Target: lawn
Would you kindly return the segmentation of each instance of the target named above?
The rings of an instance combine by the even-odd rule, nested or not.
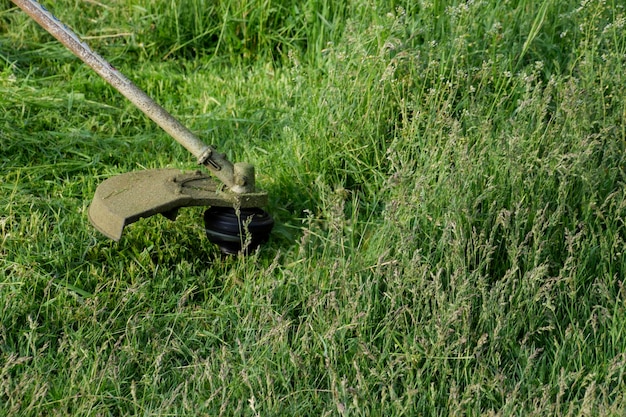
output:
[[[267,209],[277,221],[269,242],[249,256],[224,257],[205,237],[201,208],[184,208],[175,222],[157,216],[129,225],[119,243],[105,238],[88,223],[87,211],[96,187],[107,177],[135,170],[162,168],[198,169],[191,155],[7,0],[0,0],[0,416],[234,415],[493,416],[626,415],[626,191],[626,5],[620,1],[491,0],[439,1],[327,0],[45,1],[45,5],[100,53],[199,136],[233,160],[255,164],[258,186],[270,193]]]

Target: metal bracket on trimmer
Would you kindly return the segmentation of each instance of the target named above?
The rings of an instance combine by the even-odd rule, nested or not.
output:
[[[240,250],[251,250],[267,239],[273,225],[272,217],[258,207],[267,204],[267,193],[256,190],[253,165],[243,163],[232,164],[225,155],[208,146],[114,67],[80,40],[78,36],[35,0],[11,0],[19,7],[155,122],[197,158],[199,164],[204,166],[224,184],[219,184],[201,172],[183,173],[177,170],[152,170],[128,173],[107,179],[99,185],[89,210],[89,217],[92,224],[105,235],[116,240],[120,239],[125,226],[141,218],[161,213],[173,218],[178,208],[186,206],[212,206],[204,215],[206,231],[209,239],[219,245],[223,252],[234,253]],[[219,209],[225,207],[229,210]]]

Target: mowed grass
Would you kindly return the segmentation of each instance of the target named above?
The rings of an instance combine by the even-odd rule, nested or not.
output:
[[[626,117],[626,9],[621,1],[369,1],[203,1],[62,1],[45,3],[95,48],[205,140],[236,160],[256,164],[258,185],[270,193],[269,209],[277,223],[269,243],[249,257],[225,258],[205,239],[200,208],[183,209],[175,223],[156,216],[131,225],[119,243],[111,242],[90,227],[86,211],[98,183],[111,175],[147,168],[196,168],[190,155],[8,1],[0,3],[0,415],[387,415],[626,415],[625,163]]]

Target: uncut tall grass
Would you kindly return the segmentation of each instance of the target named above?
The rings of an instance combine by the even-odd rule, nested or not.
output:
[[[98,234],[87,222],[87,207],[99,182],[110,176],[138,169],[169,167],[196,169],[191,156],[8,1],[0,2],[0,415],[521,415],[624,415],[626,411],[625,200],[626,80],[626,6],[618,1],[346,1],[76,1],[43,2],[99,52],[205,140],[234,160],[255,163],[258,185],[270,193],[269,210],[277,222],[269,243],[252,256],[225,258],[205,239],[200,208],[183,209],[175,223],[155,216],[129,226],[118,244]]]

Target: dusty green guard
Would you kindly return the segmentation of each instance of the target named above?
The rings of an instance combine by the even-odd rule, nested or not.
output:
[[[191,206],[210,206],[247,208],[264,206],[268,199],[267,192],[255,192],[238,194],[232,192],[201,171],[186,172],[176,169],[157,169],[132,172],[114,176],[104,181],[98,186],[89,209],[89,218],[94,227],[108,237],[117,241],[121,238],[125,226],[141,219],[160,213],[174,221],[179,208]]]

